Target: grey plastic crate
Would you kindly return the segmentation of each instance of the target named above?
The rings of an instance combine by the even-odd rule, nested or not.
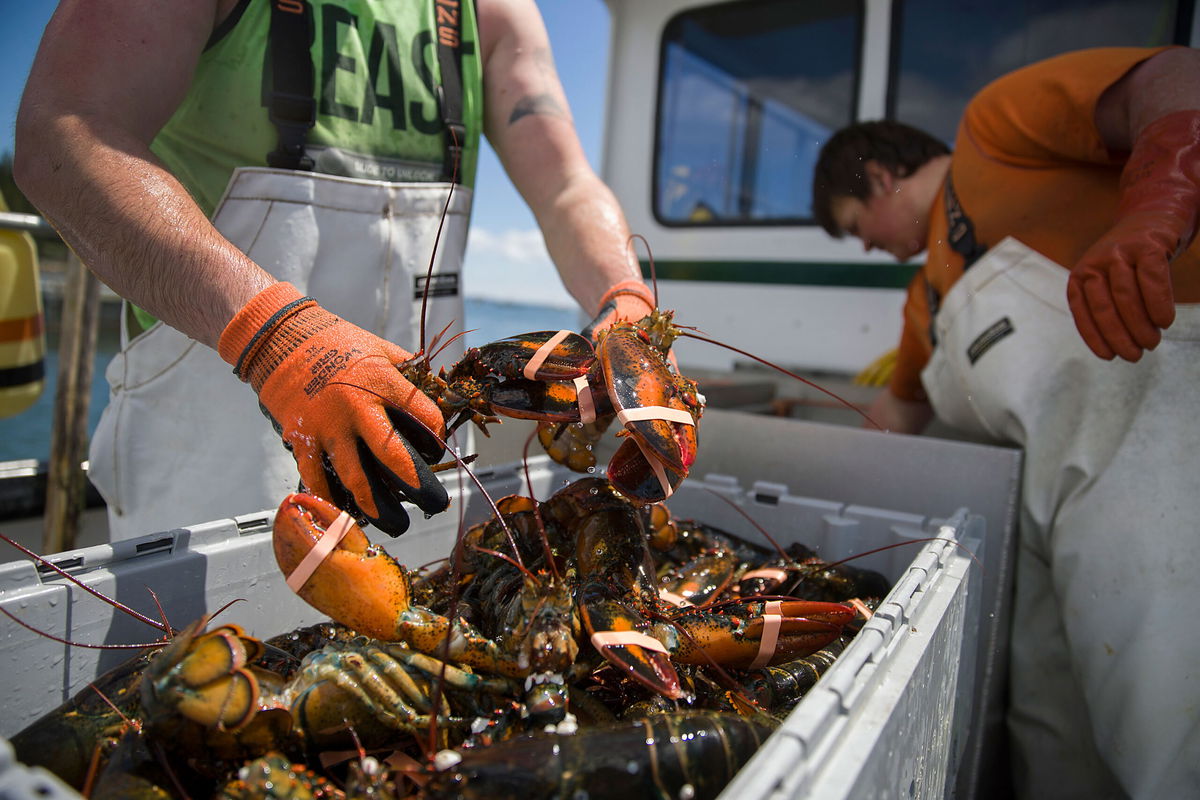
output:
[[[696,469],[669,504],[677,515],[700,519],[751,539],[764,539],[722,496],[741,508],[784,545],[798,539],[832,560],[886,545],[933,536],[957,540],[963,547],[945,541],[925,542],[865,556],[855,564],[879,570],[898,584],[880,612],[726,792],[725,797],[935,797],[949,794],[971,761],[984,719],[971,710],[979,705],[978,637],[987,637],[995,619],[986,609],[986,594],[970,589],[967,549],[981,552],[986,519],[940,497],[923,506],[915,494],[899,509],[864,503],[860,474],[845,493],[804,494],[803,476],[765,468],[749,455],[771,454],[769,447],[723,460],[724,470],[705,475]],[[293,595],[280,578],[270,547],[270,511],[53,556],[54,561],[88,585],[153,617],[158,614],[148,589],[152,588],[175,626],[239,599],[220,619],[239,623],[253,635],[266,636],[318,620],[318,614]],[[125,658],[129,653],[69,648],[11,624],[0,624],[0,661],[7,676],[0,688],[0,736],[10,735]],[[0,565],[0,605],[37,628],[74,641],[102,643],[151,641],[156,632],[88,595],[51,572],[19,561]],[[445,555],[458,526],[457,506],[469,520],[488,513],[479,494],[450,480],[453,510],[428,520],[418,520],[400,540],[373,537],[406,564],[423,564]],[[510,465],[480,475],[492,496],[525,491],[525,473]],[[537,496],[545,496],[573,476],[539,457],[530,468]],[[747,440],[740,418],[737,427],[709,426],[709,447],[718,451],[726,434]],[[806,424],[790,422],[789,435],[811,432]],[[989,508],[1006,507],[992,496],[979,497]],[[1009,462],[995,461],[999,474],[1008,474]],[[954,469],[962,450],[947,461]]]

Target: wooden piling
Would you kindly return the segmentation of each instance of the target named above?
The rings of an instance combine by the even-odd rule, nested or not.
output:
[[[62,307],[58,370],[45,505],[42,552],[47,554],[72,549],[75,545],[85,500],[87,478],[82,466],[87,453],[89,409],[98,330],[100,283],[72,251],[68,257]]]

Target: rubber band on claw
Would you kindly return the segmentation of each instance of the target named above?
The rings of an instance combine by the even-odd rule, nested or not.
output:
[[[762,615],[764,626],[761,635],[758,654],[749,669],[758,669],[768,665],[775,653],[782,621],[782,612],[781,601],[770,601],[765,604]]]
[[[343,510],[326,530],[293,571],[286,579],[287,585],[298,594],[318,568],[330,555],[355,524],[353,518]]]
[[[660,420],[695,426],[695,421],[692,415],[687,411],[663,406],[645,406],[645,407],[625,409],[617,412],[617,419],[623,424],[633,421]]]
[[[658,640],[648,635],[635,631],[597,631],[591,635],[591,642],[598,650],[604,647],[633,645],[664,654],[668,654],[666,647]]]
[[[669,591],[664,589],[659,589],[659,596],[660,599],[674,606],[681,608],[693,607],[695,605],[681,595]]]
[[[582,376],[577,378],[573,381],[576,392],[581,423],[588,424],[595,422],[596,416],[595,403],[586,376]]]
[[[762,578],[781,582],[787,578],[788,574],[785,570],[778,568],[762,568],[749,571],[741,576],[741,580],[747,580],[755,578]]]
[[[566,330],[561,330],[539,347],[523,368],[523,376],[529,380],[535,380],[535,376],[538,370],[550,355],[556,346],[573,332]]]

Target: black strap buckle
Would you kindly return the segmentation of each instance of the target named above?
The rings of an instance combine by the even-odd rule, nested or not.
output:
[[[446,121],[447,134],[447,142],[446,146],[447,162],[445,166],[446,179],[456,182],[461,182],[462,155],[464,151],[464,146],[466,134],[466,128],[462,123]]]
[[[293,170],[312,170],[314,163],[311,157],[306,154],[305,149],[307,132],[316,122],[316,103],[311,96],[277,93],[272,95],[269,111],[269,118],[277,130],[279,138],[276,150],[267,154],[267,162],[269,167]]]

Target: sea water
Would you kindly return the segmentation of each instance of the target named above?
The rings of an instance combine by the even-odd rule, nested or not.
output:
[[[501,302],[467,298],[465,302],[466,347],[470,347],[519,333],[541,330],[580,329],[583,320],[578,309]],[[51,434],[58,366],[57,342],[48,340],[45,363],[46,379],[42,394],[30,408],[20,414],[0,420],[0,462],[21,459],[49,460]],[[101,335],[98,342],[89,406],[89,435],[93,432],[108,398],[108,386],[103,372],[117,349],[116,337]]]

